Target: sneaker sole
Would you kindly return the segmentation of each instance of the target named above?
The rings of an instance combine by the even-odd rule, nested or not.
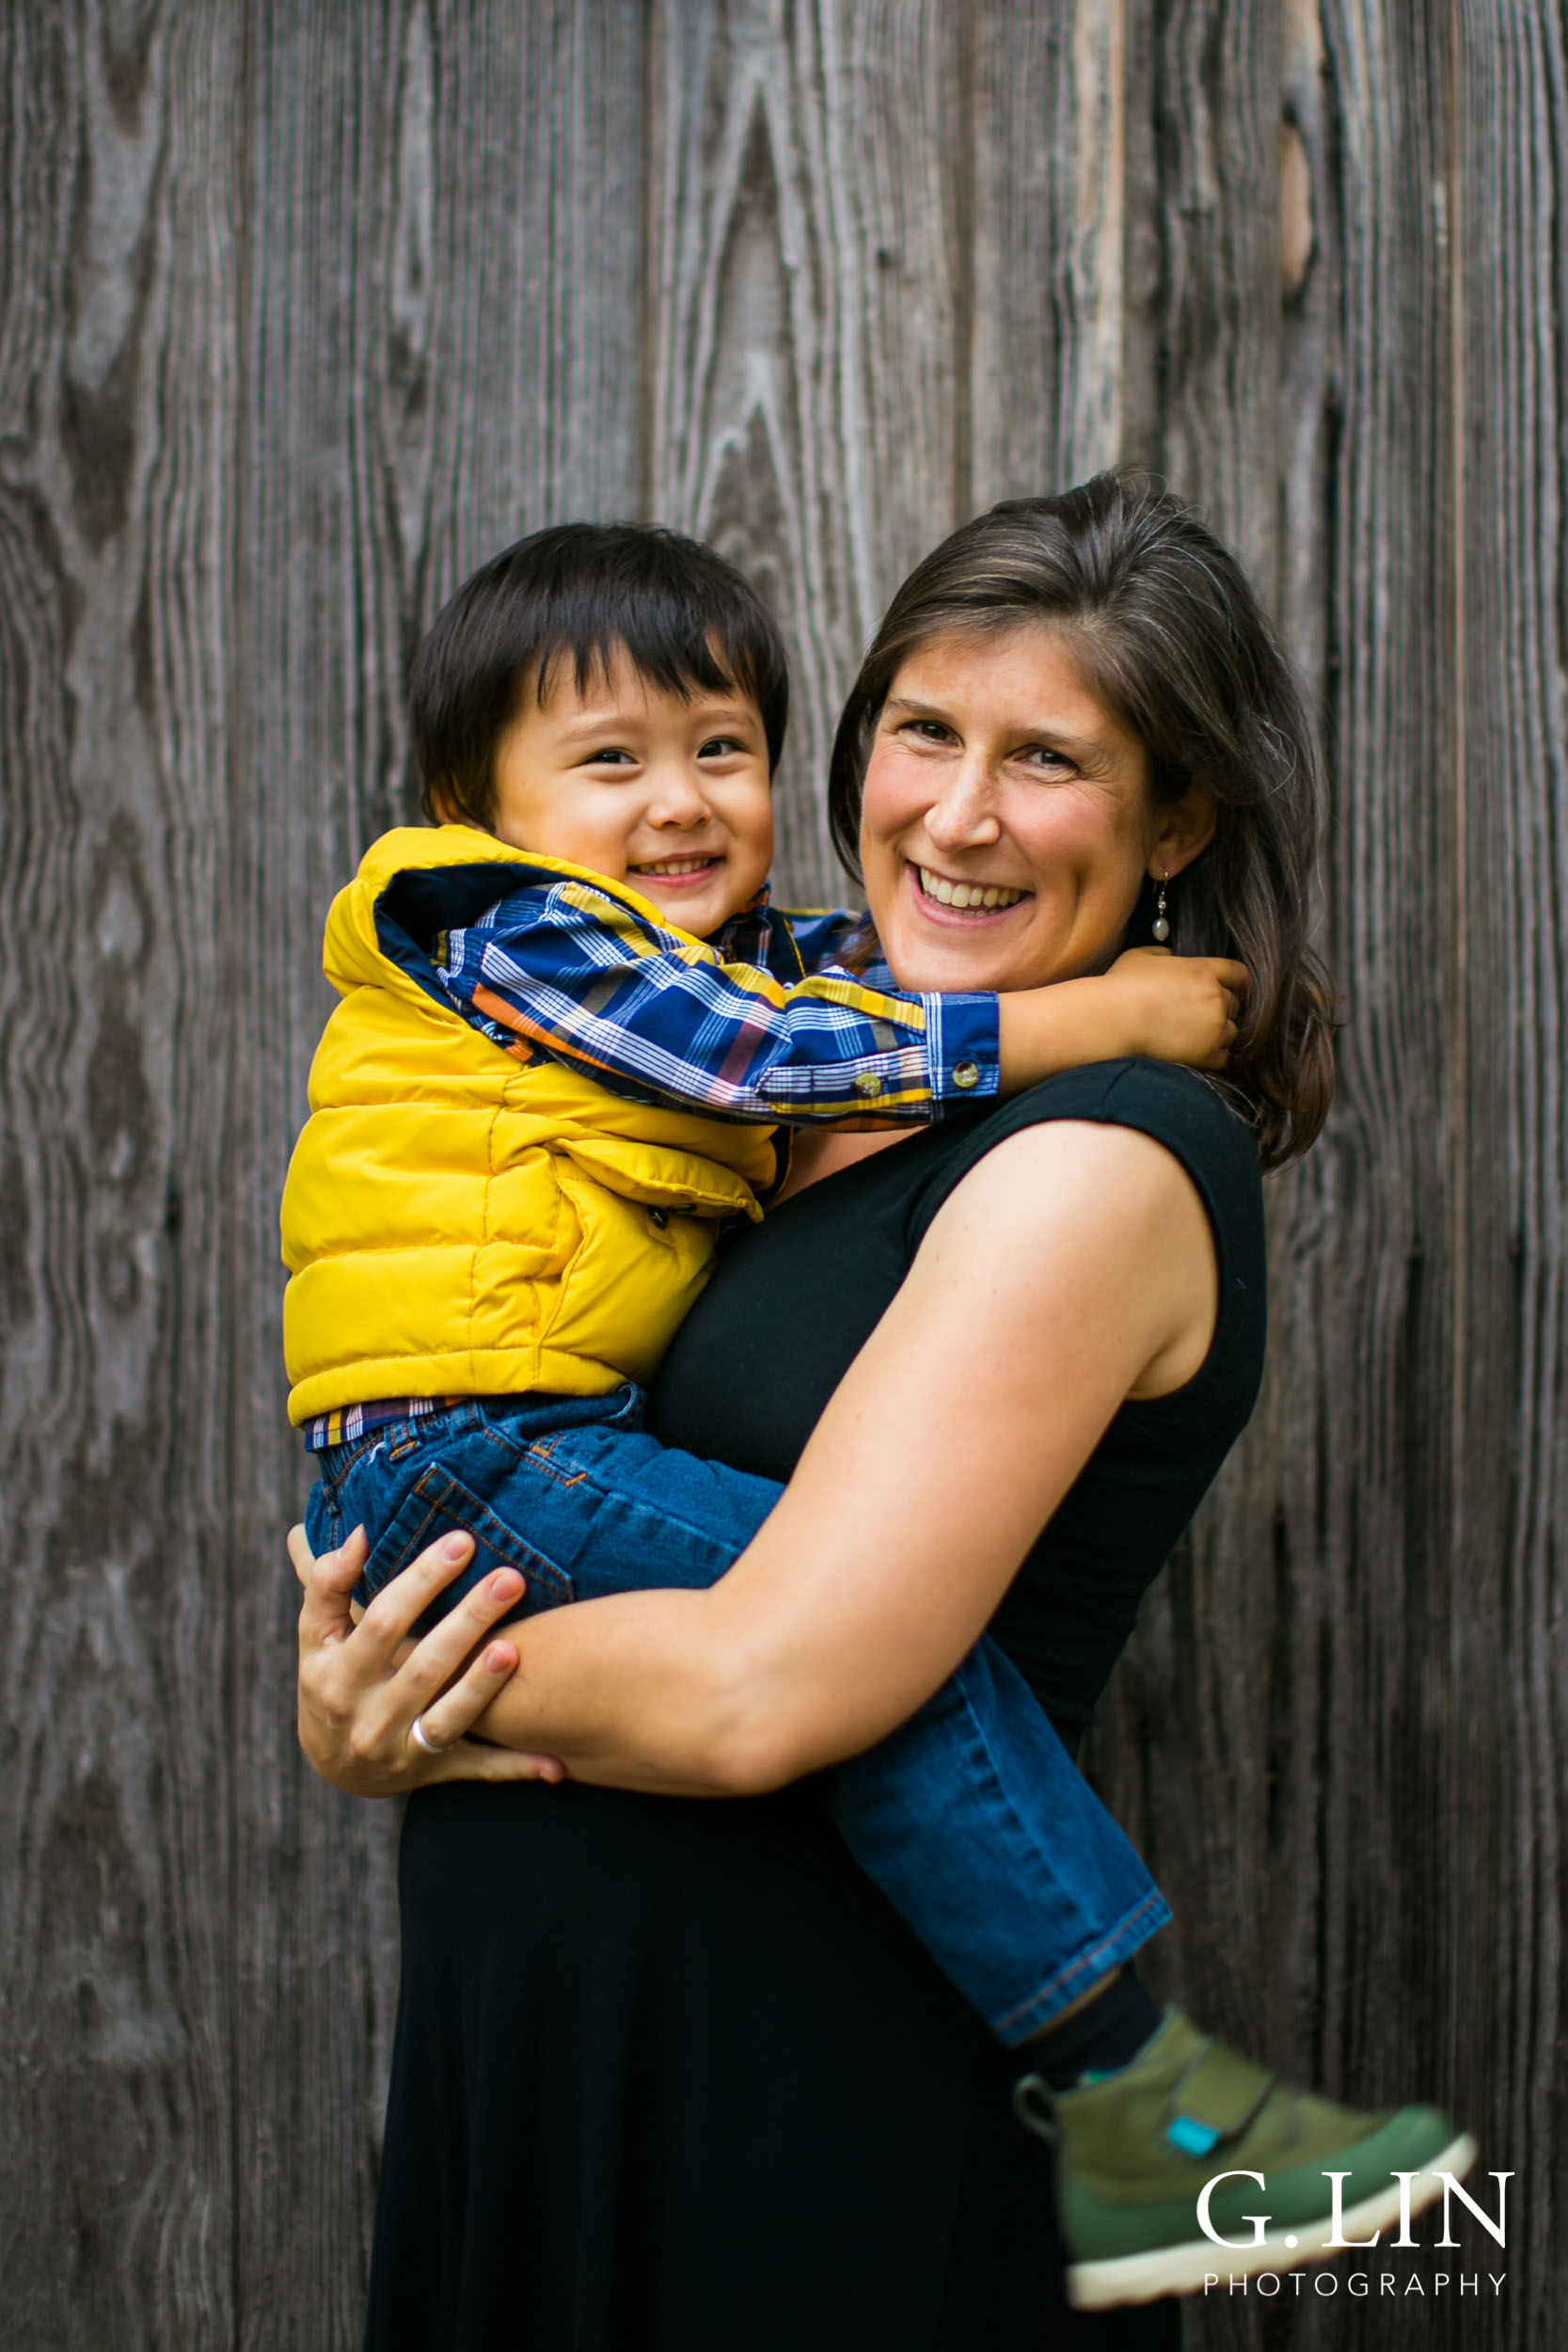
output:
[[[1201,2238],[1112,2260],[1070,2265],[1067,2275],[1068,2298],[1075,2309],[1097,2310],[1200,2292],[1206,2279],[1253,2276],[1261,2272],[1282,2272],[1356,2249],[1342,2241],[1367,2237],[1398,2220],[1401,2210],[1401,2184],[1391,2180],[1388,2188],[1357,2202],[1343,2214],[1338,2243],[1333,2243],[1332,2216],[1316,2224],[1299,2222],[1291,2244],[1283,2232],[1256,2244],[1220,2246]],[[1411,2216],[1427,2209],[1444,2191],[1444,2173],[1456,2180],[1470,2171],[1479,2153],[1475,2139],[1464,2133],[1410,2181]]]

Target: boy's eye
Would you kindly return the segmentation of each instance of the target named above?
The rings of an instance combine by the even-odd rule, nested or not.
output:
[[[704,741],[699,750],[698,757],[705,758],[733,755],[744,752],[746,747],[738,738],[717,736]]]
[[[587,765],[636,764],[632,755],[622,747],[607,746],[589,754]]]

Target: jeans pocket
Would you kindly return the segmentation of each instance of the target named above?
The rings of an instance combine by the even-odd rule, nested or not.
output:
[[[423,1470],[380,1534],[365,1568],[356,1596],[366,1604],[426,1549],[449,1533],[461,1532],[472,1536],[476,1548],[471,1561],[433,1600],[413,1629],[424,1632],[487,1576],[501,1566],[512,1566],[525,1577],[527,1588],[519,1606],[505,1622],[576,1599],[572,1578],[526,1541],[460,1479],[440,1464],[432,1464]]]

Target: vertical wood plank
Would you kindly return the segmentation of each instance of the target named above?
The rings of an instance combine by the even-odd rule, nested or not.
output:
[[[1333,628],[1333,516],[1342,400],[1341,246],[1334,99],[1319,0],[1284,0],[1281,15],[1280,294],[1283,309],[1278,430],[1278,545],[1275,611],[1289,649],[1319,712],[1329,707]]]
[[[1568,1573],[1560,1534],[1568,1522],[1568,1121],[1564,1106],[1568,933],[1568,716],[1564,710],[1564,344],[1568,279],[1560,225],[1568,184],[1568,66],[1561,16],[1511,0],[1449,8],[1453,162],[1449,195],[1456,383],[1454,670],[1464,716],[1454,924],[1465,954],[1455,969],[1463,1089],[1449,1147],[1463,1177],[1465,1309],[1455,1364],[1454,1730],[1447,1840],[1460,1883],[1451,1915],[1457,2073],[1468,2108],[1483,2120],[1484,2165],[1515,2169],[1509,2243],[1511,2343],[1546,2342],[1560,2325],[1564,2272],[1562,2120],[1568,2109],[1563,1962],[1565,1803],[1568,1781]]]
[[[1267,602],[1276,596],[1279,490],[1277,409],[1281,373],[1280,230],[1281,16],[1278,4],[1257,8],[1246,0],[1128,0],[1128,395],[1122,454],[1163,474],[1179,493],[1201,503],[1213,526],[1234,546]]]
[[[230,1633],[224,1540],[232,1461],[222,1406],[226,946],[214,889],[227,854],[229,559],[234,505],[236,217],[243,28],[222,11],[81,7],[8,13],[4,35],[5,303],[0,352],[0,708],[8,816],[0,862],[0,993],[7,1172],[0,1452],[6,1463],[3,1662],[7,1767],[0,1778],[0,2058],[8,2120],[0,2161],[7,2331],[20,2343],[90,2349],[232,2341]]]
[[[408,0],[339,12],[308,0],[258,0],[255,52],[243,636],[235,648],[246,702],[234,761],[235,854],[230,881],[237,958],[248,982],[236,1000],[232,1051],[247,1080],[233,1128],[231,1391],[245,1476],[234,1498],[232,1553],[240,1653],[238,2079],[254,2090],[239,2109],[241,2344],[345,2347],[358,2344],[395,1975],[391,1810],[357,1805],[315,1785],[295,1751],[290,1700],[295,1602],[280,1540],[306,1490],[306,1466],[284,1421],[277,1209],[289,1146],[304,1114],[304,1073],[328,1003],[318,962],[325,909],[372,834],[412,813],[403,697],[405,663],[436,608],[472,564],[528,530],[572,516],[633,514],[640,503],[642,12],[633,0],[542,0],[502,10]]]
[[[974,12],[974,286],[969,363],[974,510],[1006,498],[1067,488],[1117,462],[1122,453],[1126,123],[1125,0],[1055,0],[1022,8],[989,0]]]
[[[827,837],[821,786],[837,712],[869,635],[898,580],[968,502],[967,465],[955,383],[955,325],[965,233],[958,201],[964,58],[957,14],[919,0],[855,7],[832,0],[784,11],[762,0],[662,0],[653,12],[650,141],[650,430],[646,493],[652,517],[714,541],[768,596],[792,648],[793,719],[779,787],[781,896],[830,903],[843,893]]]

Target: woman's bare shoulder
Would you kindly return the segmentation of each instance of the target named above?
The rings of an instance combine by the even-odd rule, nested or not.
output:
[[[954,1186],[931,1223],[916,1257],[938,1279],[958,1279],[982,1296],[985,1286],[1005,1283],[1012,1309],[1055,1327],[1069,1299],[1111,1327],[1131,1311],[1154,1343],[1126,1392],[1134,1399],[1167,1394],[1192,1377],[1205,1359],[1215,1330],[1219,1302],[1218,1261],[1210,1214],[1193,1176],[1174,1150],[1138,1127],[1086,1120],[1056,1119],[1022,1127],[986,1152]]]
[[[1189,1202],[1207,1222],[1199,1188],[1180,1155],[1168,1144],[1137,1126],[1069,1117],[1032,1123],[1002,1137],[975,1160],[948,1193],[937,1218],[956,1203],[980,1204],[1022,1232],[1085,1216],[1110,1227],[1175,1212]]]
[[[1154,1193],[1206,1203],[1214,1222],[1241,1240],[1261,1228],[1261,1191],[1256,1142],[1247,1124],[1215,1083],[1180,1066],[1134,1058],[1084,1067],[1059,1074],[1012,1099],[973,1128],[963,1152],[948,1158],[921,1203],[922,1231],[931,1223],[947,1198],[994,1180],[995,1165],[1064,1172],[1111,1168],[1126,1174],[1141,1166]]]

